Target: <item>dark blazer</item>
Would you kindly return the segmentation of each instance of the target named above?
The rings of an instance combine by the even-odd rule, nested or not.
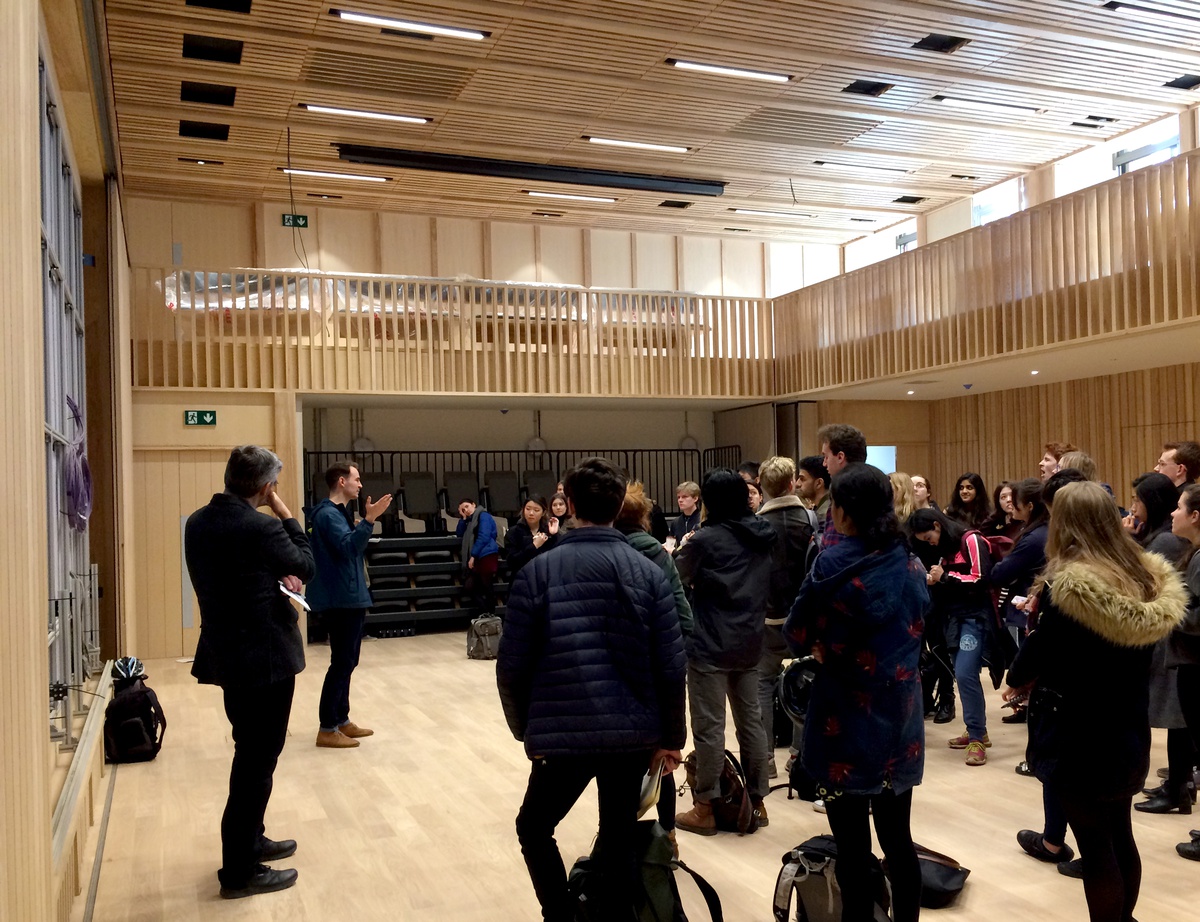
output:
[[[533,543],[533,533],[527,523],[522,520],[508,529],[505,535],[505,547],[510,579],[535,557],[553,548],[557,543],[559,535],[550,535],[545,543],[539,548]]]
[[[246,501],[227,494],[215,494],[210,503],[193,513],[185,525],[184,544],[187,567],[201,607],[201,631],[191,674],[202,683],[230,687],[254,687],[281,681],[301,671],[306,663],[295,607],[281,592],[278,583],[289,574],[308,582],[315,573],[313,555],[300,523],[293,518],[284,522],[251,508]]]

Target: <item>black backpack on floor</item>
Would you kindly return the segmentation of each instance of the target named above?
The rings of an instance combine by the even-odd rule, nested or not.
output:
[[[756,832],[759,824],[759,811],[754,805],[748,787],[745,772],[736,757],[729,751],[725,749],[720,782],[720,796],[711,803],[717,830],[735,832],[744,835]],[[683,762],[687,787],[694,793],[696,789],[696,754],[693,750]]]
[[[117,680],[114,694],[105,711],[104,736],[106,761],[114,763],[140,762],[153,760],[161,749],[167,723],[155,692],[144,684],[144,675],[136,678]]]

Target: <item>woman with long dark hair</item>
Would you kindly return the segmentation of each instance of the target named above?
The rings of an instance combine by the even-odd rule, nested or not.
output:
[[[978,473],[968,472],[959,477],[949,504],[945,508],[944,513],[948,518],[958,523],[967,529],[976,528],[984,528],[992,514],[992,505],[982,478]]]
[[[985,535],[1005,537],[1015,541],[1023,529],[1023,523],[1014,517],[1013,490],[1014,484],[1006,480],[1000,482],[993,491],[993,510],[991,515],[982,527]]]
[[[510,579],[516,575],[531,559],[553,547],[557,541],[558,529],[558,520],[547,517],[548,505],[544,497],[538,496],[530,496],[522,509],[522,519],[508,530],[505,535],[505,547]]]
[[[1172,517],[1172,532],[1188,542],[1188,548],[1178,565],[1183,568],[1189,597],[1188,611],[1185,621],[1172,632],[1169,664],[1176,669],[1178,695],[1196,751],[1200,753],[1200,484],[1184,486]],[[1194,836],[1191,841],[1175,846],[1179,856],[1200,862],[1200,837]]]
[[[992,745],[987,733],[985,700],[980,677],[993,613],[991,596],[985,582],[990,573],[991,559],[987,541],[979,531],[965,532],[963,526],[933,508],[914,512],[907,527],[913,538],[937,550],[940,561],[929,568],[928,579],[935,609],[941,617],[962,703],[966,732],[947,741],[950,748],[966,750],[966,764],[973,767],[987,764],[986,749]]]
[[[813,684],[804,732],[802,765],[816,781],[838,849],[836,876],[843,897],[843,920],[874,919],[869,812],[888,863],[892,887],[893,919],[899,922],[918,920],[921,890],[920,869],[910,830],[912,795],[923,774],[924,740],[919,669],[923,623],[930,602],[923,567],[909,555],[895,515],[891,483],[882,472],[866,464],[851,463],[832,479],[832,524],[845,538],[820,555],[805,580],[785,624],[785,634],[794,654],[814,653],[822,664]]]
[[[1148,774],[1150,741],[1148,680],[1152,648],[1183,620],[1188,596],[1179,575],[1165,559],[1142,550],[1122,529],[1117,504],[1099,484],[1085,482],[1068,484],[1055,494],[1046,547],[1048,564],[1032,590],[1039,598],[1039,619],[1010,668],[1005,698],[1030,696],[1028,759],[1036,776],[1058,796],[1079,845],[1086,898],[1092,922],[1131,922],[1140,887],[1141,863],[1131,827],[1131,801]],[[1104,695],[1097,695],[1097,676],[1103,677]]]

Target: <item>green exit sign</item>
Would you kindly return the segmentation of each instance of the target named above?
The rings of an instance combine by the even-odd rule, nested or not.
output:
[[[287,227],[304,228],[308,228],[308,216],[302,214],[282,213],[282,226]]]
[[[216,426],[216,413],[212,410],[184,410],[184,420],[185,426]]]

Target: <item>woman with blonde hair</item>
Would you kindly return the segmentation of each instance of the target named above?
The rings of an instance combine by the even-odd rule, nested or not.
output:
[[[888,475],[893,491],[895,511],[899,522],[906,522],[917,507],[913,481],[908,474],[901,472],[894,472]]]
[[[1033,587],[1039,613],[1037,627],[1027,638],[1009,671],[1005,700],[1029,694],[1029,740],[1027,758],[1035,776],[1059,799],[1079,845],[1086,896],[1091,922],[1131,922],[1141,883],[1141,862],[1131,828],[1131,801],[1144,784],[1150,763],[1149,678],[1152,648],[1183,619],[1188,599],[1181,578],[1168,561],[1142,550],[1123,530],[1116,503],[1098,483],[1070,483],[1056,493],[1047,536],[1047,566]],[[1097,696],[1097,676],[1105,691]]]

